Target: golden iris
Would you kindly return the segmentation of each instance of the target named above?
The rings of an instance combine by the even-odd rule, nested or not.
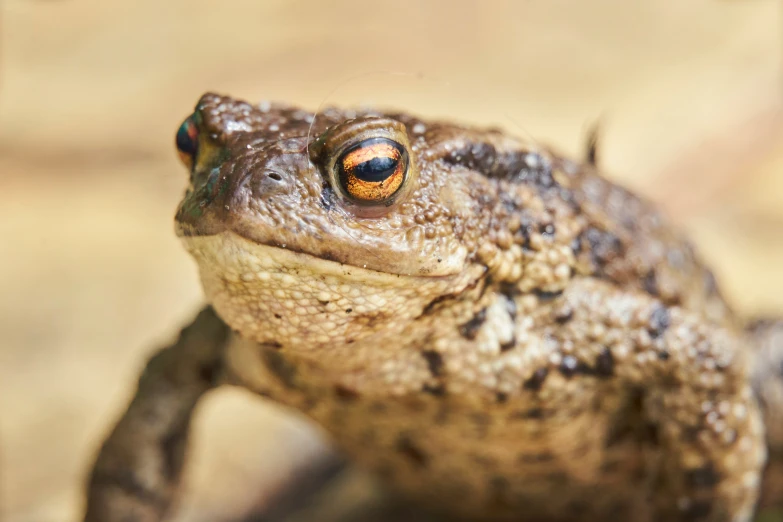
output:
[[[396,192],[402,187],[408,168],[408,154],[402,145],[387,138],[370,138],[362,141],[345,150],[337,161],[337,171],[339,183],[347,196],[359,203],[391,203]]]

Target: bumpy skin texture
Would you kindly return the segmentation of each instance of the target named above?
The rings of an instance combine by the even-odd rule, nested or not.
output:
[[[199,265],[206,294],[217,315],[236,333],[229,341],[212,343],[225,379],[306,413],[331,433],[336,444],[354,463],[378,473],[392,489],[429,511],[478,520],[670,520],[749,521],[757,501],[767,451],[763,419],[753,388],[767,407],[766,420],[774,448],[783,431],[778,412],[769,413],[782,399],[776,373],[783,355],[783,335],[768,321],[746,333],[688,243],[650,204],[602,178],[591,165],[580,165],[500,132],[422,121],[408,115],[329,109],[315,116],[299,109],[268,104],[256,105],[207,93],[195,110],[199,141],[189,189],[177,213],[177,231]],[[177,479],[165,483],[171,494],[161,501],[155,480],[141,481],[137,456],[153,440],[121,440],[133,405],[100,455],[91,490],[92,520],[122,520],[129,509],[106,491],[156,500],[156,512],[129,520],[157,520],[168,509]],[[392,139],[408,151],[410,163],[404,187],[390,204],[358,205],[345,196],[335,172],[337,157],[349,145],[377,136]],[[187,417],[199,395],[192,391],[170,409]],[[182,372],[199,376],[188,350],[181,348]],[[135,403],[156,404],[156,395],[141,384]],[[135,420],[157,426],[162,419]]]

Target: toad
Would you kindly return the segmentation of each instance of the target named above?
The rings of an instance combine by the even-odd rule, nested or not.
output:
[[[207,93],[176,133],[176,146],[189,172],[189,186],[176,214],[176,231],[198,265],[208,305],[172,344],[149,360],[131,405],[104,444],[91,475],[86,521],[161,521],[179,488],[191,416],[202,395],[219,385],[236,385],[304,413],[328,432],[337,448],[353,463],[378,475],[389,488],[425,512],[475,520],[554,521],[744,521],[752,519],[762,489],[764,469],[783,441],[783,388],[779,379],[783,350],[783,322],[745,322],[724,302],[714,278],[682,234],[652,204],[602,177],[594,164],[573,162],[546,148],[498,131],[423,120],[404,113],[328,109],[316,115],[287,105],[259,104]]]

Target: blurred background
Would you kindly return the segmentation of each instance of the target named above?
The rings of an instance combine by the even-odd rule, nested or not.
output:
[[[155,347],[170,340],[199,307],[202,299],[195,268],[173,235],[172,216],[187,180],[173,148],[173,133],[203,92],[211,90],[252,100],[284,100],[313,110],[323,103],[376,104],[464,122],[497,125],[550,144],[570,155],[581,156],[587,128],[600,121],[600,161],[609,176],[656,200],[691,233],[700,252],[714,268],[729,300],[745,314],[783,314],[783,56],[781,3],[774,0],[529,0],[397,2],[273,0],[166,0],[4,0],[0,6],[0,430],[0,518],[6,522],[75,520],[82,504],[81,487],[97,446],[128,400],[143,362]],[[319,448],[319,436],[282,412],[237,390],[221,390],[208,398],[197,416],[185,497],[177,521],[230,520],[257,504]]]

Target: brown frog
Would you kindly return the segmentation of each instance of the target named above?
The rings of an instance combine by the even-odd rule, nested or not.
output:
[[[177,148],[190,171],[190,186],[176,214],[177,232],[198,264],[209,304],[176,343],[153,356],[141,378],[135,398],[103,447],[91,476],[86,521],[159,521],[165,516],[178,489],[191,414],[203,393],[223,383],[238,385],[302,412],[326,429],[342,452],[423,511],[468,519],[532,521],[665,520],[743,521],[751,519],[760,496],[764,466],[783,441],[783,388],[778,381],[783,351],[783,325],[769,320],[746,326],[722,300],[715,281],[683,236],[649,203],[601,177],[591,163],[581,165],[498,131],[423,121],[407,114],[329,109],[317,115],[285,105],[255,104],[207,93],[176,135]],[[765,502],[779,499],[770,479]]]

